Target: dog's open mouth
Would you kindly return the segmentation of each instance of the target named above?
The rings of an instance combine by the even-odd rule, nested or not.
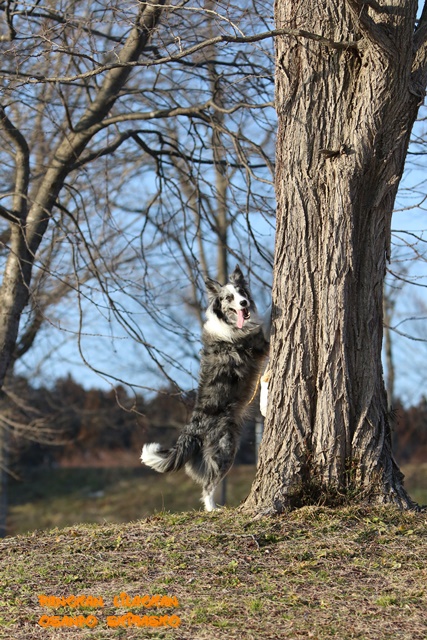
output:
[[[250,318],[250,312],[248,308],[244,308],[236,311],[237,316],[237,320],[236,324],[239,329],[243,328],[244,322]]]

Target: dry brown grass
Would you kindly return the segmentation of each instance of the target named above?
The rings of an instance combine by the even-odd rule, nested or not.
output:
[[[197,511],[177,514],[161,513],[141,521],[123,525],[81,525],[6,539],[0,543],[0,638],[22,640],[66,638],[72,640],[128,639],[147,638],[184,640],[309,638],[421,640],[426,638],[427,530],[425,513],[403,513],[391,508],[374,509],[359,507],[332,510],[321,507],[307,507],[281,517],[253,521],[230,508],[208,515]],[[122,591],[132,596],[158,593],[178,597],[180,609],[151,610],[162,615],[177,613],[182,621],[178,628],[108,628],[107,616],[127,613],[113,606],[113,597]],[[103,597],[105,606],[89,612],[100,620],[95,629],[51,629],[39,627],[38,621],[42,615],[77,615],[67,607],[55,610],[40,606],[38,594],[61,596],[83,594]],[[133,610],[134,614],[143,615],[143,606]]]

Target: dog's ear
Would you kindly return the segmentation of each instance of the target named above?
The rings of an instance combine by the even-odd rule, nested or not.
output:
[[[205,281],[205,282],[208,294],[209,300],[218,296],[221,286],[218,282],[206,276]]]
[[[229,277],[229,281],[233,284],[241,287],[246,288],[247,284],[244,277],[239,265],[236,265],[236,266],[233,272]]]

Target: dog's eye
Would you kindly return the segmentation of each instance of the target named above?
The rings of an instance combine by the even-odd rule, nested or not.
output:
[[[235,297],[231,294],[230,294],[226,296],[226,301],[228,302],[232,302],[234,298]]]

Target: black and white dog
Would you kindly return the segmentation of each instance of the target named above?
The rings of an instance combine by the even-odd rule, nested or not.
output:
[[[177,471],[184,466],[187,473],[203,487],[202,500],[207,511],[215,509],[214,494],[216,487],[231,468],[237,451],[244,413],[254,393],[262,367],[268,354],[269,344],[256,311],[256,307],[239,266],[237,266],[224,287],[210,278],[206,280],[209,302],[202,336],[203,346],[201,358],[197,399],[190,423],[183,430],[173,448],[164,451],[158,443],[144,444],[141,457],[142,462],[159,472]]]

